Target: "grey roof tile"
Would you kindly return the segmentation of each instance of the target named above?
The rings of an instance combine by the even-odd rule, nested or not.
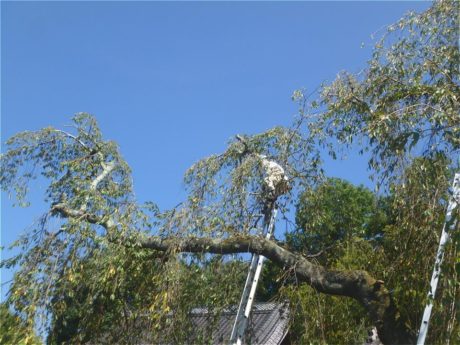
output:
[[[286,335],[288,328],[288,322],[289,310],[287,304],[283,303],[256,303],[253,307],[248,326],[246,344],[257,345],[279,345]],[[236,315],[236,311],[230,310],[224,311],[221,315],[219,320],[213,325],[212,322],[213,315],[207,312],[207,310],[202,308],[195,308],[191,314],[190,319],[193,324],[196,333],[190,336],[190,344],[193,344],[194,340],[201,334],[207,338],[211,338],[214,345],[227,344],[230,338],[231,332]]]

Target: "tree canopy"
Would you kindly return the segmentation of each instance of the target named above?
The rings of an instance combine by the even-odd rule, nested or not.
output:
[[[410,13],[388,28],[376,45],[367,66],[360,73],[341,72],[332,83],[322,85],[310,98],[300,89],[292,97],[299,105],[299,114],[291,127],[276,127],[260,134],[243,136],[246,147],[237,139],[231,140],[225,152],[199,160],[185,174],[186,199],[174,209],[164,210],[152,202],[140,205],[134,194],[130,167],[123,158],[116,143],[105,140],[94,117],[85,113],[74,115],[72,129],[68,131],[50,127],[37,131],[20,133],[7,140],[7,149],[1,157],[0,182],[3,190],[15,197],[19,206],[27,206],[27,192],[34,178],[47,183],[45,195],[49,210],[32,229],[12,245],[21,249],[19,254],[1,263],[3,267],[17,267],[7,301],[24,323],[48,332],[49,343],[98,341],[134,343],[147,322],[153,334],[177,344],[183,342],[190,326],[187,316],[192,307],[205,306],[217,313],[227,306],[237,304],[246,272],[244,252],[262,254],[278,267],[278,296],[290,298],[294,314],[293,326],[298,342],[349,343],[369,325],[375,326],[382,341],[388,344],[413,344],[420,321],[447,199],[449,182],[458,166],[460,143],[459,71],[460,55],[458,47],[459,3],[454,1],[435,2],[424,14]],[[460,285],[459,231],[453,231],[454,237],[448,248],[428,341],[434,344],[456,343],[460,338],[459,313]],[[291,191],[277,200],[282,217],[288,220],[291,209],[297,207],[297,225],[291,228],[285,243],[260,237],[257,229],[260,219],[264,172],[257,154],[263,154],[282,165],[290,179]],[[321,165],[325,149],[335,158],[358,145],[369,157],[369,168],[382,190],[380,197],[366,189],[335,179],[325,180]],[[254,154],[242,155],[246,148]]]

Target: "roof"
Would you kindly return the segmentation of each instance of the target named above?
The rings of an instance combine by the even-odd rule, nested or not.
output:
[[[213,345],[229,345],[231,333],[237,312],[236,307],[225,309],[219,314],[211,312],[206,308],[195,308],[190,312],[187,325],[182,325],[181,332],[186,332],[186,341],[181,340],[180,343],[184,345],[196,345],[200,344]],[[283,303],[268,302],[264,303],[254,303],[248,324],[247,335],[243,345],[280,345],[287,335],[289,322],[288,318],[289,314],[289,308],[287,302]],[[175,345],[177,342],[171,344],[170,335],[171,330],[174,335],[174,329],[157,332],[152,332],[154,326],[151,319],[146,315],[139,317],[130,327],[122,329],[123,334],[129,333],[129,343],[140,345]],[[93,344],[106,344],[115,343],[117,335],[113,339],[113,335],[104,334]],[[171,318],[174,313],[170,313]]]
[[[268,302],[264,303],[257,303],[253,305],[248,326],[245,344],[258,345],[280,345],[287,333],[288,329],[288,323],[289,309],[287,303],[281,303]],[[227,310],[223,312],[218,320],[214,320],[214,315],[203,308],[194,308],[191,313],[190,320],[199,334],[204,335],[212,339],[212,345],[228,344],[236,315],[236,310]],[[190,340],[191,345],[197,335],[191,335]]]

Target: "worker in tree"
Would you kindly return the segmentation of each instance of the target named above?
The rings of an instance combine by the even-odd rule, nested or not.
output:
[[[265,173],[264,180],[267,191],[269,197],[275,199],[281,195],[287,193],[290,189],[289,180],[285,174],[284,170],[279,164],[274,161],[270,160],[269,161],[265,155],[258,155]]]
[[[264,219],[265,223],[269,222],[272,210],[278,197],[288,192],[290,188],[289,180],[285,173],[283,168],[276,162],[268,159],[265,155],[257,155],[261,162],[262,166],[264,170],[264,178],[263,195],[264,205],[262,211],[264,215]]]
[[[256,154],[260,161],[264,172],[264,183],[262,193],[262,199],[264,204],[263,209],[264,219],[266,223],[269,221],[272,210],[278,197],[286,193],[290,190],[289,180],[286,175],[284,169],[277,162],[268,159],[266,155]],[[241,154],[242,158],[249,154],[253,154],[249,148],[245,139],[238,135],[235,137],[244,145],[244,149]]]

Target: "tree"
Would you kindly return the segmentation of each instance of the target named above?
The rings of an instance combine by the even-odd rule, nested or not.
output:
[[[386,265],[382,243],[384,235],[383,229],[394,221],[388,211],[389,197],[379,197],[364,186],[355,186],[347,181],[335,178],[328,178],[316,187],[301,194],[296,210],[296,230],[288,234],[287,240],[288,248],[300,253],[316,263],[330,268],[363,269],[375,276],[381,276]],[[296,343],[306,343],[314,341],[325,344],[362,343],[372,325],[357,304],[350,300],[318,293],[307,285],[296,285],[294,281],[284,285],[279,277],[276,292],[289,300],[292,310],[291,339]],[[271,276],[264,276],[261,283],[261,288],[272,285],[275,268],[270,267]],[[283,273],[276,272],[281,278]]]
[[[446,193],[454,172],[459,170],[458,154],[460,149],[459,84],[459,70],[460,54],[458,45],[459,3],[455,1],[438,1],[427,11],[419,15],[410,14],[390,27],[377,44],[366,69],[357,74],[341,72],[335,81],[321,88],[319,98],[309,103],[298,90],[294,95],[301,105],[302,122],[316,137],[319,144],[330,149],[332,156],[340,154],[335,144],[338,140],[343,149],[358,144],[370,156],[369,167],[383,190],[392,194],[391,211],[394,223],[384,228],[383,246],[388,259],[382,278],[388,284],[393,286],[392,295],[413,332],[418,329],[433,265],[439,233],[444,218],[443,214],[447,199]],[[459,301],[458,266],[458,232],[453,231],[455,238],[447,249],[441,293],[437,298],[437,312],[433,318],[428,343],[457,343],[460,338],[458,305],[454,301]]]
[[[342,72],[332,84],[322,86],[318,99],[310,103],[297,91],[294,98],[301,103],[300,115],[292,128],[276,127],[264,133],[244,138],[251,152],[266,155],[282,165],[291,179],[292,190],[277,201],[282,214],[322,183],[320,154],[326,146],[334,157],[348,144],[360,140],[370,148],[370,166],[381,185],[394,196],[390,207],[395,221],[381,230],[365,229],[362,244],[335,266],[313,262],[310,258],[255,233],[263,189],[263,171],[257,154],[242,156],[244,148],[239,140],[231,141],[224,153],[206,158],[193,165],[184,175],[188,198],[173,210],[161,210],[153,203],[139,204],[133,194],[130,169],[115,143],[104,140],[94,117],[83,113],[74,116],[75,131],[67,132],[50,127],[36,132],[19,133],[7,141],[7,150],[1,157],[0,183],[3,189],[16,195],[19,204],[26,205],[28,183],[40,174],[49,182],[45,197],[51,208],[29,235],[20,238],[14,245],[22,249],[20,254],[2,263],[5,267],[18,266],[8,299],[10,304],[30,323],[51,317],[51,324],[78,322],[81,339],[107,339],[107,332],[122,333],[119,328],[146,313],[156,335],[180,342],[186,335],[187,312],[202,302],[219,312],[227,304],[236,304],[241,286],[235,277],[241,276],[240,253],[261,253],[283,270],[283,274],[324,294],[350,298],[358,302],[354,307],[366,312],[384,344],[412,344],[419,319],[410,310],[421,309],[433,256],[426,255],[433,247],[442,221],[448,183],[460,145],[459,93],[458,70],[459,56],[456,37],[458,25],[458,2],[436,2],[426,13],[406,15],[377,45],[368,67],[358,76]],[[456,300],[460,292],[454,270],[447,268],[442,295],[454,322],[440,318],[435,339],[454,341],[459,331]],[[370,239],[381,234],[382,258],[368,271],[362,269],[359,262],[373,251]],[[73,316],[66,313],[70,305],[79,305],[76,311],[97,310],[110,316],[102,321],[108,326],[99,328],[89,313]],[[446,263],[452,267],[456,254],[453,244],[447,254]],[[62,223],[56,232],[49,227],[50,218]],[[348,234],[349,238],[363,230],[354,224]],[[340,231],[329,240],[342,239]],[[215,289],[217,284],[227,286],[227,290]],[[416,265],[403,265],[408,258]],[[343,146],[334,145],[336,138]]]
[[[289,239],[293,247],[297,250],[306,250],[311,253],[318,252],[328,247],[350,240],[355,237],[366,239],[377,239],[381,236],[386,216],[381,206],[385,201],[382,197],[380,201],[371,191],[363,186],[357,187],[346,181],[334,178],[330,178],[314,189],[305,191],[300,198],[296,215],[296,223],[299,228]]]
[[[457,1],[438,1],[427,11],[419,15],[411,13],[393,25],[388,26],[387,31],[377,43],[367,67],[357,75],[342,71],[330,85],[324,85],[320,90],[320,97],[301,110],[310,131],[316,134],[321,143],[331,148],[331,153],[336,155],[331,138],[345,146],[357,141],[362,144],[362,151],[370,151],[371,155],[369,166],[383,178],[400,177],[401,169],[406,166],[411,156],[435,157],[440,154],[453,158],[460,146],[459,121],[458,113],[459,103],[459,64],[458,29],[459,19]],[[303,105],[308,104],[301,91],[296,91],[293,96]]]
[[[256,195],[261,193],[261,173],[257,157],[249,157],[239,164],[239,144],[234,142],[223,155],[207,158],[191,168],[186,177],[190,190],[189,200],[181,207],[175,210],[158,214],[156,219],[158,235],[148,235],[144,233],[153,225],[144,211],[133,201],[127,165],[122,159],[113,143],[103,141],[94,119],[86,114],[80,114],[74,119],[78,129],[75,135],[48,128],[37,133],[23,132],[9,141],[10,149],[3,158],[2,186],[17,187],[19,199],[23,197],[23,181],[17,179],[20,159],[42,165],[43,174],[53,181],[47,191],[52,207],[32,236],[21,238],[20,245],[33,247],[12,260],[21,265],[12,287],[11,303],[33,320],[38,308],[57,308],[59,303],[65,303],[65,298],[56,298],[69,292],[67,285],[85,278],[81,267],[87,257],[95,258],[96,269],[91,271],[92,276],[88,303],[93,305],[95,295],[108,296],[114,301],[116,292],[123,289],[124,275],[131,275],[115,262],[130,259],[129,250],[140,255],[149,250],[155,253],[166,252],[172,255],[179,252],[217,254],[221,255],[248,252],[262,254],[280,266],[294,269],[298,278],[309,283],[320,291],[352,297],[360,301],[375,318],[390,318],[382,327],[401,328],[400,337],[406,335],[396,319],[381,304],[392,305],[388,293],[381,283],[363,271],[335,271],[313,264],[299,255],[282,248],[274,242],[251,234],[253,215],[259,204]],[[157,290],[151,309],[167,314],[172,308],[169,301],[171,290],[171,279],[181,279],[180,262],[170,261],[153,274],[153,291]],[[308,151],[302,144],[301,137],[288,130],[278,129],[250,139],[252,146],[270,148],[276,153],[287,142],[303,155]],[[48,217],[60,217],[65,221],[57,232],[49,232],[45,225]],[[179,284],[176,280],[177,301],[187,288],[187,284]],[[218,176],[225,170],[229,171],[229,182]],[[289,162],[285,166],[294,169],[294,163]],[[218,189],[225,190],[224,194],[215,194]],[[22,176],[33,177],[27,171]],[[175,305],[175,311],[184,305]],[[46,291],[40,295],[34,291]],[[309,162],[304,159],[298,162]]]

